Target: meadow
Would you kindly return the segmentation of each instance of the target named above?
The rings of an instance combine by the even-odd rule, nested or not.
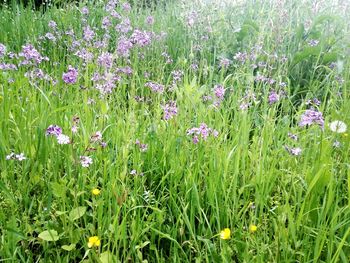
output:
[[[203,1],[142,1],[103,0],[72,3],[47,4],[36,9],[6,0],[0,8],[0,262],[102,262],[350,262],[350,138],[347,133],[350,122],[350,23],[350,1],[285,0]]]

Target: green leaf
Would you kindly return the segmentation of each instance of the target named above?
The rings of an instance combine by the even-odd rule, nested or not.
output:
[[[101,263],[114,263],[116,262],[115,259],[114,255],[111,252],[107,251],[105,252],[103,252],[100,257],[99,259]]]
[[[63,185],[57,182],[55,182],[50,184],[51,186],[52,192],[54,196],[62,198],[66,196],[66,189],[65,185]]]
[[[87,207],[83,206],[79,206],[81,207],[78,207],[72,210],[69,214],[69,219],[72,221],[76,220],[83,216],[85,213],[87,209]]]
[[[61,248],[67,251],[71,251],[75,249],[76,245],[77,244],[72,244],[70,245],[65,245],[61,246]]]
[[[55,241],[59,240],[59,237],[57,231],[53,230],[47,230],[42,232],[37,236],[41,239],[45,241]]]
[[[320,46],[316,46],[314,47],[307,47],[303,50],[299,52],[296,53],[292,61],[292,66],[294,66],[299,63],[308,58],[311,56],[319,56],[321,52],[321,48]]]

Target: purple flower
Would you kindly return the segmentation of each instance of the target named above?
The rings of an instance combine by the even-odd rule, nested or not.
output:
[[[171,72],[171,73],[173,77],[173,82],[174,84],[178,82],[182,81],[182,76],[183,78],[184,72],[181,70],[175,70]]]
[[[151,34],[145,31],[141,31],[137,29],[135,29],[130,38],[132,42],[133,43],[141,47],[143,47],[149,45],[151,42]]]
[[[91,158],[88,156],[80,156],[80,162],[83,168],[84,167],[88,167],[93,163],[92,158]]]
[[[298,140],[298,136],[289,132],[288,133],[288,137],[292,139],[293,140],[297,141]]]
[[[269,93],[268,100],[269,104],[271,105],[279,101],[280,97],[280,96],[276,91],[272,91]]]
[[[48,60],[48,58],[46,57],[42,57],[40,53],[35,49],[33,45],[29,44],[28,45],[22,46],[22,50],[19,54],[20,57],[24,57],[24,61],[21,62],[22,65],[26,65],[39,64],[44,60]]]
[[[333,145],[334,148],[338,148],[341,147],[341,143],[339,141],[335,140],[332,145]]]
[[[219,63],[221,68],[228,68],[231,63],[231,60],[230,60],[226,58],[221,58]]]
[[[5,57],[6,51],[6,46],[1,43],[0,44],[0,57],[1,59],[4,55]]]
[[[214,129],[208,127],[205,123],[201,123],[199,127],[194,127],[188,130],[187,131],[187,135],[192,135],[192,140],[195,144],[199,142],[199,135],[203,140],[207,140],[208,136],[212,135],[213,137],[217,137],[219,133],[217,132],[219,131],[213,130]]]
[[[137,145],[138,145],[141,152],[146,152],[148,149],[148,145],[146,144],[141,143],[138,139],[135,141],[136,146]]]
[[[110,68],[112,67],[113,62],[113,58],[112,54],[111,54],[108,52],[103,52],[98,58],[98,64],[103,67]]]
[[[305,102],[306,105],[312,105],[319,106],[321,104],[321,100],[320,102],[317,98],[313,98],[311,101],[310,99]]]
[[[133,46],[132,42],[124,36],[121,36],[119,39],[117,47],[117,51],[118,55],[125,57],[128,57],[129,55],[130,50]]]
[[[127,2],[126,2],[122,4],[122,7],[124,11],[130,11],[131,9],[131,5]]]
[[[102,29],[106,29],[105,30],[109,28],[112,24],[109,17],[107,16],[103,18],[102,21]]]
[[[225,91],[224,87],[221,85],[215,85],[214,88],[214,93],[217,99],[221,100],[220,101],[224,99]]]
[[[163,106],[162,107],[164,112],[163,119],[165,120],[169,120],[173,118],[173,117],[177,115],[177,106],[175,101],[169,101],[168,103]]]
[[[48,26],[53,29],[56,29],[57,25],[55,21],[51,20],[50,22],[49,20]]]
[[[81,13],[84,15],[88,15],[89,13],[89,9],[85,6],[81,9]]]
[[[74,68],[70,65],[69,64],[68,71],[69,72],[63,73],[63,74],[62,78],[64,82],[68,84],[72,84],[76,83],[78,75],[78,73],[77,69]]]
[[[302,116],[300,121],[299,124],[300,127],[309,126],[313,124],[317,124],[318,125],[323,129],[324,125],[324,120],[321,112],[318,111],[313,109],[308,109],[310,110],[306,110]]]
[[[95,36],[95,32],[88,26],[86,26],[83,31],[83,37],[85,41],[89,42],[89,41],[93,40],[94,36]]]
[[[239,52],[234,55],[234,59],[237,60],[242,63],[242,64],[246,62],[248,58],[248,56],[246,52],[240,53],[242,52]]]
[[[191,27],[193,27],[196,22],[197,22],[198,18],[198,13],[194,11],[190,13],[189,13],[186,19],[188,21],[186,21],[188,26]]]
[[[285,149],[292,155],[297,156],[301,155],[302,151],[302,149],[298,147],[292,148],[291,148],[287,146],[285,146]]]
[[[120,24],[116,25],[115,29],[117,29],[115,30],[121,33],[124,33],[125,34],[132,30],[132,28],[131,24],[130,19],[127,18],[123,20]]]
[[[313,47],[318,45],[319,44],[319,40],[315,40],[313,39],[308,42],[309,46]]]
[[[154,19],[153,16],[148,16],[146,19],[146,23],[150,25],[152,25],[154,23]]]
[[[160,84],[153,82],[147,82],[145,85],[145,87],[149,87],[153,92],[162,93],[164,90],[164,86]]]
[[[46,130],[46,136],[48,136],[52,135],[57,137],[58,136],[61,134],[62,134],[62,130],[59,126],[55,125],[50,125]]]

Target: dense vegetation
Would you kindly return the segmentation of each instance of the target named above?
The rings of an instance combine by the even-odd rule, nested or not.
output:
[[[349,74],[350,4],[345,1],[278,0],[262,1],[136,1],[130,2],[111,0],[47,5],[34,8],[6,0],[0,12],[0,261],[9,262],[340,262],[350,262],[350,138],[346,130],[350,120]]]

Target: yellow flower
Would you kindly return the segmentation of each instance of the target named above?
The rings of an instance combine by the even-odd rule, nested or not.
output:
[[[92,190],[92,194],[96,196],[100,194],[101,191],[99,189],[95,188]]]
[[[88,247],[91,248],[94,246],[96,247],[100,246],[100,242],[101,244],[99,237],[97,236],[93,236],[89,238],[88,241]]]
[[[220,232],[220,238],[224,240],[230,239],[231,233],[230,229],[228,228],[226,228]]]
[[[249,226],[249,232],[252,233],[256,232],[258,227],[257,226],[252,224],[252,225]]]

